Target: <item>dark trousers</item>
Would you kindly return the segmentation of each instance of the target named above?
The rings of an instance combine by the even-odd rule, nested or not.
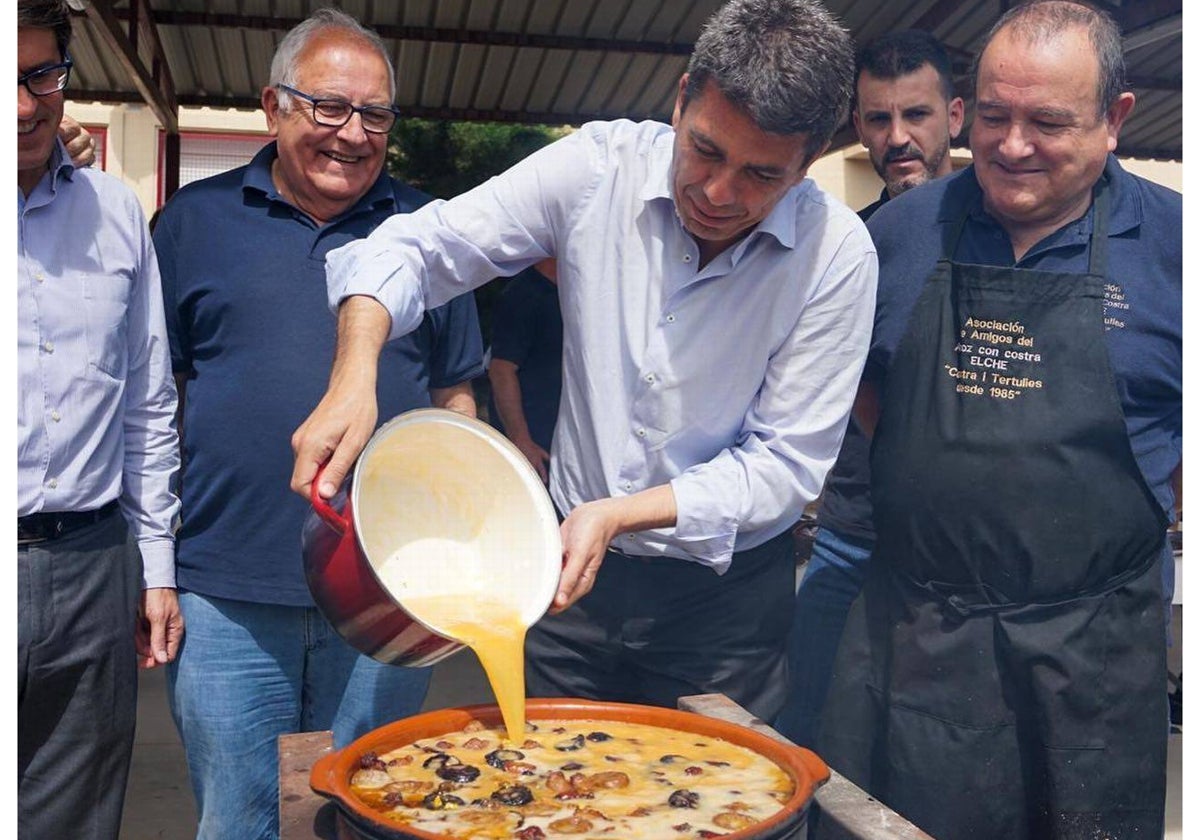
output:
[[[117,838],[135,728],[137,671],[133,637],[141,574],[140,554],[127,540],[128,530],[123,517],[115,515],[55,540],[18,546],[18,751],[19,755],[18,836],[30,840],[64,838]]]
[[[795,549],[790,530],[758,547],[734,554],[731,568],[722,576],[695,562],[665,558],[635,558],[610,551],[601,565],[593,590],[563,614],[543,617],[528,633],[526,648],[527,693],[532,697],[564,696],[675,707],[678,696],[722,692],[765,721],[771,721],[784,703],[787,671],[786,649],[794,608]]]

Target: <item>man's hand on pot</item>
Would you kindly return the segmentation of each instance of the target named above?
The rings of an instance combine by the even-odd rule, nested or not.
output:
[[[379,355],[388,335],[391,321],[386,309],[371,297],[353,296],[344,300],[339,307],[337,348],[328,390],[316,408],[291,437],[295,458],[291,488],[306,499],[310,498],[311,484],[321,466],[326,464],[318,491],[326,500],[335,494],[373,433],[378,416],[376,393],[376,377]]]
[[[675,497],[670,484],[663,484],[628,496],[606,498],[582,504],[572,510],[561,525],[561,535],[563,546],[563,567],[557,592],[549,611],[553,614],[562,612],[588,593],[593,587],[597,573],[612,540],[620,534],[674,526],[676,519]]]
[[[566,518],[561,526],[563,549],[563,567],[557,592],[548,612],[555,614],[565,610],[589,592],[594,584],[596,575],[611,541],[619,533],[616,506],[620,503],[614,499],[602,499],[577,506]]]
[[[377,415],[373,375],[369,387],[358,385],[332,386],[314,411],[294,433],[292,443],[295,459],[291,488],[306,499],[310,498],[311,484],[321,466],[326,464],[318,490],[322,498],[328,499],[335,494],[374,431]]]

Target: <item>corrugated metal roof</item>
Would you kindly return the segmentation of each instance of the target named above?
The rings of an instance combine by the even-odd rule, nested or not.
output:
[[[397,70],[397,104],[414,116],[576,124],[594,118],[670,118],[677,82],[699,29],[722,0],[345,0],[336,5],[381,32]],[[140,0],[144,10],[135,51],[147,73],[153,75],[156,34],[178,103],[186,105],[256,108],[273,52],[286,30],[326,3],[319,0]],[[1110,0],[1102,5],[1115,15],[1127,37],[1127,71],[1139,101],[1122,134],[1119,153],[1139,157],[1182,160],[1182,0]],[[968,67],[983,36],[1011,0],[825,0],[860,43],[892,29],[912,27],[931,31],[950,47],[961,92],[969,97]],[[71,97],[123,101],[142,99],[144,94],[95,13],[77,17]],[[108,14],[109,25],[128,27],[136,0],[89,0]],[[854,142],[848,129],[840,134],[834,147]]]

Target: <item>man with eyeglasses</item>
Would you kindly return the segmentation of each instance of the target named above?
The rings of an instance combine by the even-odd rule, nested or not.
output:
[[[348,647],[316,609],[304,579],[299,540],[308,503],[288,491],[290,434],[324,392],[336,329],[325,303],[325,253],[367,234],[392,214],[412,211],[429,197],[389,177],[384,168],[388,132],[395,122],[393,71],[380,38],[340,11],[325,8],[297,26],[280,41],[261,100],[274,139],[247,166],[188,185],[167,203],[153,232],[162,270],[173,366],[179,383],[183,436],[182,522],[178,552],[179,597],[190,635],[168,676],[169,700],[184,745],[198,806],[200,838],[251,840],[278,836],[278,735],[331,728],[339,747],[379,725],[420,711],[431,672],[382,664]],[[471,380],[482,373],[482,344],[473,300],[467,297],[432,310],[413,334],[387,345],[378,367],[378,398],[391,414],[432,405],[475,414]]]
[[[178,467],[178,440],[173,423],[177,398],[171,378],[160,284],[149,230],[133,192],[103,173],[73,166],[58,134],[71,65],[67,52],[72,26],[64,0],[22,0],[18,5],[18,338],[18,536],[18,837],[116,838],[118,832],[135,728],[138,668],[162,665],[173,659],[183,631],[175,590],[172,521],[180,505],[170,486]]]

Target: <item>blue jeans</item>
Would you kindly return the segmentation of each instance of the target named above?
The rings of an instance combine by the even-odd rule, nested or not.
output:
[[[378,663],[347,645],[316,609],[234,601],[180,591],[179,599],[187,630],[178,656],[168,669],[168,700],[185,749],[199,816],[198,840],[278,838],[278,735],[332,729],[338,749],[375,727],[420,711],[432,673],[429,668],[412,669]]]
[[[814,749],[819,730],[822,710],[830,684],[839,643],[850,607],[863,585],[873,544],[820,526],[796,598],[796,607],[789,644],[789,688],[787,700],[774,725],[775,729],[793,742]]]

